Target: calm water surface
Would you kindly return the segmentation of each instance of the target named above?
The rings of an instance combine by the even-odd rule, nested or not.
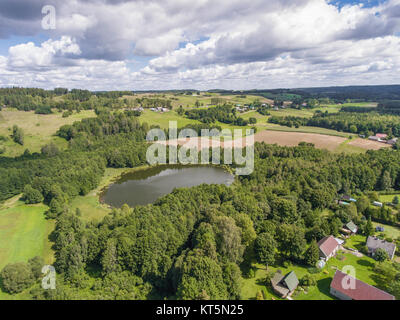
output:
[[[222,168],[206,166],[189,167],[175,166],[163,166],[142,170],[124,175],[118,181],[111,185],[108,189],[104,191],[101,197],[102,201],[114,207],[120,207],[125,203],[132,207],[139,205],[144,205],[153,203],[161,197],[172,192],[174,188],[191,187],[203,184],[220,184],[231,185],[234,180],[234,176],[229,173]]]

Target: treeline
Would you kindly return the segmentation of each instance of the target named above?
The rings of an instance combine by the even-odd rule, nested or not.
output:
[[[93,92],[87,90],[75,89],[69,90],[65,88],[57,88],[53,90],[47,90],[31,88],[0,88],[0,105],[3,105],[25,111],[35,110],[39,113],[44,114],[50,114],[52,109],[76,111],[94,109],[97,107],[120,108],[126,106],[130,107],[128,99],[120,99],[124,96],[132,96],[133,92],[127,91]]]
[[[236,109],[229,105],[220,106],[204,109],[192,109],[185,112],[185,114],[189,119],[198,120],[206,124],[211,124],[217,121],[227,124],[232,124],[240,126],[246,126],[249,124],[248,121],[243,119],[244,118],[236,116]]]
[[[269,118],[268,122],[290,127],[308,126],[319,127],[345,132],[363,134],[367,136],[376,134],[377,133],[386,133],[390,136],[400,136],[400,117],[392,115],[381,115],[377,113],[358,113],[342,112],[333,114],[318,112],[311,118],[295,117],[294,116],[280,117],[274,116]]]
[[[135,101],[135,106],[139,106],[143,108],[165,108],[172,109],[172,101],[168,99],[154,98],[142,97],[144,98],[136,98]]]
[[[100,137],[109,135],[113,135],[121,133],[138,133],[136,140],[144,140],[148,129],[147,124],[142,126],[138,120],[135,113],[129,111],[121,112],[114,112],[114,113],[104,110],[98,112],[98,116],[95,118],[87,118],[75,123],[72,125],[64,125],[58,130],[57,135],[69,141],[75,137],[80,133],[84,133],[87,135],[95,137]]]

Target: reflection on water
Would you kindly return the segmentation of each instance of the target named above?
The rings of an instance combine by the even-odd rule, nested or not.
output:
[[[203,184],[220,184],[231,185],[234,180],[234,176],[221,168],[206,166],[187,167],[179,166],[161,166],[143,170],[124,175],[116,182],[109,187],[102,195],[102,200],[106,203],[114,207],[120,207],[125,203],[132,207],[139,205],[144,205],[153,203],[160,197],[172,192],[174,188],[192,187]]]

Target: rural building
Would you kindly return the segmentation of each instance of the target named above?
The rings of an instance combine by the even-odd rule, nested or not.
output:
[[[297,287],[299,283],[299,281],[294,271],[292,271],[285,276],[281,273],[279,272],[275,273],[274,277],[271,280],[271,284],[275,292],[283,298],[290,297]]]
[[[388,135],[386,134],[379,133],[375,135],[377,136],[376,137],[380,138],[381,139],[387,139],[388,137]]]
[[[387,141],[387,144],[394,145],[397,143],[398,139],[399,138],[395,138],[391,139]]]
[[[343,201],[339,201],[339,203],[338,201],[339,205],[343,205],[346,206],[350,205],[350,203]]]
[[[327,261],[331,258],[336,255],[337,251],[340,249],[340,245],[336,239],[332,236],[328,236],[320,240],[318,243],[320,254],[320,258],[324,259]]]
[[[358,229],[357,225],[354,224],[353,221],[350,221],[350,222],[346,224],[343,228],[345,233],[352,234],[352,235],[357,233]]]
[[[370,136],[368,139],[372,141],[382,142],[381,141],[381,139],[379,137],[375,136]]]
[[[341,300],[395,300],[395,297],[384,291],[365,283],[338,270],[337,270],[331,283],[330,288],[330,293],[334,296]],[[350,286],[353,282],[354,286]]]
[[[352,197],[347,195],[343,195],[342,198],[343,201],[354,202],[354,203],[358,201],[357,200],[353,198]]]
[[[383,207],[383,203],[375,201],[373,203],[374,206],[379,207]]]
[[[390,259],[392,260],[394,256],[396,249],[396,244],[377,238],[378,237],[369,236],[367,240],[367,241],[366,245],[368,249],[368,253],[373,256],[375,253],[376,249],[381,249],[385,250],[388,254]]]

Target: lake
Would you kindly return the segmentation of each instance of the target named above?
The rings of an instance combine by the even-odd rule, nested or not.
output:
[[[101,201],[113,207],[120,207],[124,204],[128,204],[131,208],[138,205],[145,205],[153,203],[161,197],[172,192],[175,188],[192,187],[204,184],[224,184],[228,186],[232,184],[234,180],[234,176],[223,169],[218,167],[206,166],[192,166],[188,167],[180,166],[159,166],[126,174],[107,188],[102,194]]]

